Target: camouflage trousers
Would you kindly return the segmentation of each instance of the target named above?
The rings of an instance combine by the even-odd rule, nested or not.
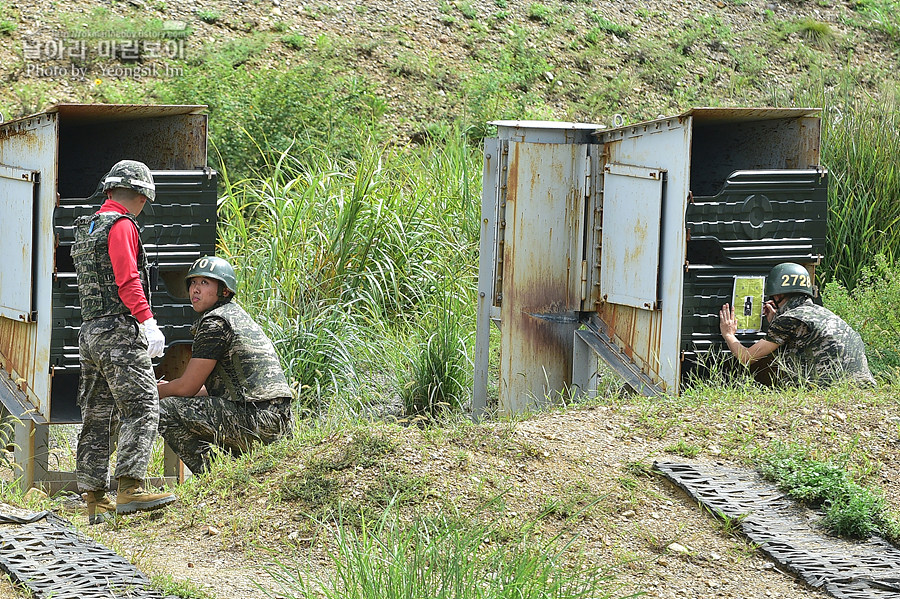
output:
[[[232,401],[226,398],[211,396],[192,397],[167,397],[160,400],[159,433],[190,470],[198,475],[208,467],[212,445],[222,449],[233,455],[239,455],[249,450],[254,443],[267,445],[284,436],[291,429],[292,413],[289,399],[253,403]]]
[[[115,478],[123,476],[140,479],[146,475],[152,444],[155,439],[159,414],[159,399],[151,360],[147,351],[147,341],[134,318],[128,315],[99,317],[83,323],[79,335],[80,360],[81,370],[77,403],[81,409],[83,423],[76,452],[76,476],[79,488],[83,491],[106,489],[109,485],[109,462],[111,454],[111,433],[115,432],[118,423],[118,441]]]

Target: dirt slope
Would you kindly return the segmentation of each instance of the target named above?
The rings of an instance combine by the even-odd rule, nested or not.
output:
[[[739,464],[774,441],[816,444],[827,457],[854,445],[856,463],[871,469],[867,484],[881,488],[895,510],[900,503],[900,476],[892,466],[898,445],[896,407],[875,392],[843,397],[810,395],[802,399],[775,394],[743,402],[623,399],[603,406],[542,414],[522,422],[426,429],[381,425],[343,431],[305,445],[294,462],[304,464],[321,455],[335,455],[368,434],[391,442],[392,448],[373,462],[344,469],[336,479],[342,501],[352,503],[384,480],[411,481],[403,510],[409,517],[431,513],[477,514],[489,499],[503,496],[489,513],[512,528],[537,517],[545,537],[559,533],[574,539],[583,556],[610,567],[614,597],[641,590],[651,597],[807,598],[825,596],[781,572],[745,540],[728,535],[722,526],[666,481],[646,471],[654,459],[688,460],[672,451],[698,453],[689,459]],[[267,597],[256,585],[272,588],[266,569],[274,566],[273,548],[279,561],[295,564],[306,574],[317,573],[328,564],[328,532],[312,526],[307,515],[317,506],[275,499],[281,482],[296,474],[295,466],[282,464],[251,479],[232,495],[212,495],[200,506],[170,511],[159,519],[133,518],[117,531],[103,531],[102,538],[114,543],[146,569],[171,573],[177,580],[191,580],[215,597]]]

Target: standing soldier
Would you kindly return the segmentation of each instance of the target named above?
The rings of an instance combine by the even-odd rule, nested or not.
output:
[[[81,371],[78,398],[83,424],[76,451],[76,470],[79,489],[85,493],[89,524],[105,522],[117,514],[156,509],[176,500],[172,493],[150,493],[143,486],[159,416],[159,402],[151,359],[164,353],[165,340],[151,312],[147,260],[139,235],[136,218],[142,211],[146,202],[155,199],[155,187],[149,168],[141,162],[124,160],[115,164],[100,184],[107,199],[95,214],[77,219],[72,254],[76,270],[82,319],[79,341]],[[109,482],[110,434],[117,415],[119,423],[115,477],[119,483],[115,506],[105,495]]]
[[[203,257],[194,262],[186,277],[193,309],[202,315],[195,327],[191,358],[182,376],[172,382],[159,382],[160,408],[159,432],[186,465],[197,475],[208,467],[210,446],[215,445],[237,455],[248,450],[253,443],[270,444],[290,431],[292,419],[291,401],[292,395],[273,344],[260,327],[233,299],[237,285],[233,267],[226,260],[215,257]]]
[[[772,268],[766,280],[765,293],[768,299],[763,306],[763,312],[770,324],[766,336],[748,348],[742,345],[736,337],[737,326],[732,308],[726,303],[720,311],[720,330],[730,350],[743,364],[747,365],[781,348],[779,359],[781,366],[801,377],[824,385],[844,378],[864,386],[875,386],[875,381],[869,369],[862,340],[858,333],[839,317],[829,310],[813,303],[811,278],[805,268],[798,264],[783,263]]]

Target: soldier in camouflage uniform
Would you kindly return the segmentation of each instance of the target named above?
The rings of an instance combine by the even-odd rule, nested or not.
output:
[[[89,524],[110,520],[116,514],[159,508],[175,500],[171,493],[149,493],[142,486],[158,421],[158,398],[151,358],[163,354],[165,340],[150,310],[146,255],[141,244],[135,217],[141,213],[146,202],[155,199],[155,189],[150,171],[142,162],[124,160],[113,166],[100,185],[107,199],[95,214],[77,219],[75,223],[75,241],[72,251],[78,283],[82,322],[79,336],[80,378],[77,402],[81,410],[83,423],[76,450],[76,475],[79,488],[85,495]],[[115,506],[104,494],[109,485],[110,432],[117,419],[119,428],[115,475],[119,490]]]
[[[862,339],[848,324],[828,309],[813,303],[811,278],[804,267],[792,263],[782,263],[773,268],[767,278],[765,293],[770,299],[764,305],[764,314],[770,323],[766,336],[747,349],[736,338],[736,325],[733,309],[727,304],[720,310],[720,329],[729,349],[743,364],[749,364],[781,348],[777,360],[781,371],[795,380],[810,380],[818,384],[829,384],[839,380],[846,379],[863,386],[874,386],[875,381],[869,369]]]
[[[292,422],[291,393],[273,344],[254,320],[233,300],[236,284],[233,268],[227,261],[216,257],[204,257],[196,260],[186,277],[193,309],[202,314],[194,329],[192,356],[182,376],[172,382],[159,382],[160,408],[159,432],[186,465],[196,474],[204,472],[209,462],[211,446],[216,446],[235,455],[245,452],[255,443],[268,444],[280,438],[290,430]]]

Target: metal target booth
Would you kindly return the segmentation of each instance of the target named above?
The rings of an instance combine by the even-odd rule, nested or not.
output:
[[[496,386],[499,412],[513,414],[545,403],[556,394],[596,394],[601,360],[636,391],[646,394],[679,393],[685,375],[696,370],[704,355],[725,350],[718,328],[718,308],[731,301],[735,276],[764,276],[777,263],[788,261],[804,264],[812,274],[825,252],[828,174],[820,165],[820,120],[817,108],[696,108],[679,115],[610,129],[591,124],[523,121],[497,121],[498,137],[485,140],[473,405],[476,415],[489,409],[488,391]],[[491,329],[499,338],[499,368],[494,382],[490,365]],[[745,344],[763,336],[763,332],[738,335]]]
[[[76,217],[96,211],[101,202],[89,199],[101,178],[116,161],[126,158],[143,161],[151,168],[158,194],[138,218],[142,239],[150,261],[156,264],[151,304],[168,342],[164,356],[155,362],[158,375],[174,376],[181,372],[190,355],[190,327],[194,318],[183,279],[194,259],[215,252],[217,175],[207,165],[207,119],[204,106],[59,104],[44,112],[0,124],[0,249],[4,258],[0,274],[0,391],[6,432],[12,431],[12,447],[22,487],[39,486],[50,492],[75,488],[74,473],[54,469],[50,459],[49,425],[80,423],[80,411],[76,404],[79,375],[78,332],[81,323],[77,286],[70,251],[74,238],[73,223]],[[182,475],[180,462],[167,448],[165,474],[168,483]]]

